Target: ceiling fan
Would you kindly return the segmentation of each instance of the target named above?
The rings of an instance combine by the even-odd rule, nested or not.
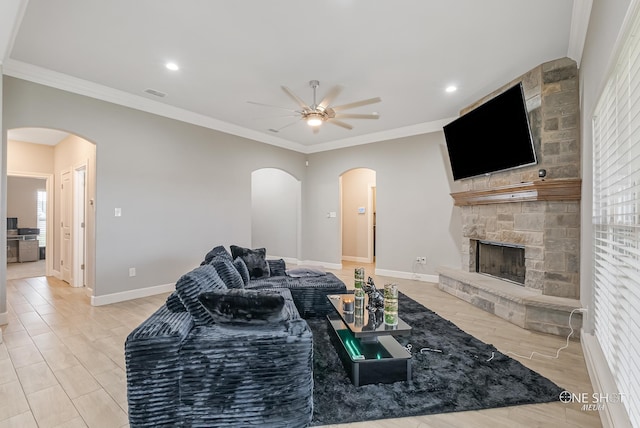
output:
[[[350,103],[337,106],[330,106],[331,102],[341,93],[343,87],[337,86],[332,87],[319,103],[316,102],[316,92],[319,85],[319,80],[310,80],[309,85],[313,91],[313,102],[310,106],[288,88],[284,86],[280,88],[295,102],[299,109],[291,109],[250,101],[248,102],[253,104],[270,107],[274,107],[290,111],[295,114],[285,117],[298,117],[296,121],[283,126],[277,129],[268,129],[273,132],[278,132],[283,129],[298,123],[300,120],[304,121],[313,128],[314,133],[318,133],[320,125],[326,122],[350,130],[354,127],[340,119],[378,119],[379,115],[376,113],[366,114],[342,113],[342,111],[380,102],[381,98],[377,97]]]

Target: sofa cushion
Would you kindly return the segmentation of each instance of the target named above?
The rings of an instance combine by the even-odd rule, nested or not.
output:
[[[234,324],[238,325],[255,324],[263,324],[280,322],[288,318],[288,312],[283,310],[285,303],[285,298],[277,292],[237,289],[231,290],[219,290],[202,293],[198,298],[203,307],[207,310],[216,324]]]
[[[176,291],[181,301],[193,319],[195,325],[206,325],[210,324],[214,321],[209,314],[200,303],[198,299],[198,295],[204,292],[216,290],[225,290],[227,288],[223,281],[219,276],[214,266],[208,264],[197,268],[182,276],[176,284]]]
[[[214,266],[218,274],[225,284],[229,289],[238,288],[244,288],[244,282],[240,274],[230,259],[224,256],[217,256],[212,259],[210,264]]]
[[[169,310],[170,311],[174,313],[185,312],[186,310],[185,306],[182,303],[176,291],[173,292],[173,293],[169,295],[166,301],[166,305]]]
[[[266,260],[266,249],[264,248],[252,249],[231,245],[231,252],[234,259],[237,257],[241,257],[245,263],[248,269],[250,275],[250,279],[256,279],[265,278],[270,276],[269,266]]]
[[[214,258],[219,256],[226,257],[230,260],[232,260],[231,254],[221,245],[215,247],[206,254],[204,260],[201,264],[201,266],[207,264],[209,264]]]
[[[316,267],[310,266],[300,266],[295,268],[291,269],[286,272],[289,276],[297,278],[313,277],[322,276],[326,276],[326,272],[323,267],[315,266]]]
[[[247,267],[245,263],[242,258],[238,257],[236,257],[233,262],[233,264],[236,269],[240,275],[242,279],[245,286],[249,283],[250,279],[250,275]]]
[[[267,260],[269,267],[270,272],[270,276],[282,276],[286,275],[286,265],[284,260],[283,259],[280,259],[276,260]]]

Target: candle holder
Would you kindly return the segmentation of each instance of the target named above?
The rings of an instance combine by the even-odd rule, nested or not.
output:
[[[343,313],[346,314],[353,314],[354,312],[354,298],[352,297],[345,297],[342,299],[342,303]]]

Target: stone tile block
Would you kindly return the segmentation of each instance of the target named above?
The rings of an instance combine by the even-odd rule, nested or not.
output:
[[[558,214],[551,214],[547,215],[546,226],[550,228],[557,227],[579,227],[579,215],[576,213],[560,213]]]
[[[560,143],[558,142],[544,142],[546,143],[542,143],[542,149],[543,155],[547,156],[552,155],[556,155],[560,154]]]
[[[571,284],[566,282],[544,281],[543,292],[544,295],[571,298],[575,299],[579,298],[579,292],[577,284]]]
[[[549,83],[544,85],[542,89],[542,95],[548,95],[554,93],[559,92],[563,90],[562,83],[560,82],[555,82],[553,83]]]
[[[484,299],[478,296],[473,296],[471,299],[470,303],[479,308],[483,310],[492,314],[494,314],[494,302]]]
[[[548,95],[542,97],[542,102],[546,108],[547,107],[552,108],[564,105],[575,104],[578,98],[577,99],[578,94],[577,91],[561,91],[563,92],[552,93]]]
[[[544,229],[545,237],[545,243],[547,243],[547,240],[554,239],[563,239],[567,237],[567,232],[566,228],[546,228]]]
[[[523,213],[521,214],[514,214],[514,226],[515,230],[522,231],[541,231],[544,229],[545,221],[545,213]]]
[[[580,269],[580,263],[579,254],[567,254],[566,257],[566,271],[570,273],[579,273]]]
[[[562,252],[554,252],[546,251],[545,254],[544,266],[543,269],[547,271],[564,271],[566,270],[565,254]],[[547,276],[545,273],[545,279]]]
[[[546,131],[556,131],[558,130],[560,125],[560,121],[558,117],[553,117],[555,118],[549,118],[544,121],[544,128],[542,128]]]
[[[561,117],[560,122],[560,128],[563,129],[570,129],[577,128],[578,122],[578,115],[576,114],[573,114]]]
[[[525,249],[525,259],[540,260],[544,260],[544,247],[532,246],[526,246]]]

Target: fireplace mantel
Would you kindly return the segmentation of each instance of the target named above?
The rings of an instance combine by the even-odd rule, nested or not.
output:
[[[548,179],[497,187],[489,189],[450,193],[454,200],[454,205],[459,206],[484,205],[493,204],[519,202],[528,201],[578,201],[581,197],[581,179]]]

